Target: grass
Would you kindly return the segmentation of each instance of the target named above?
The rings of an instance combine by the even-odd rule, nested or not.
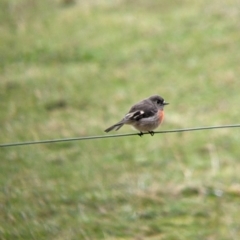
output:
[[[237,124],[239,117],[238,104],[240,100],[239,63],[240,59],[239,46],[239,2],[235,0],[225,1],[190,1],[186,0],[170,1],[95,1],[61,1],[1,0],[0,16],[1,23],[0,32],[0,139],[0,143],[97,135],[104,134],[103,130],[120,119],[127,112],[130,105],[152,94],[160,94],[171,104],[166,107],[166,117],[162,129],[168,129],[221,124]],[[240,195],[239,129],[218,129],[220,130],[136,137],[26,146],[0,149],[0,239],[105,239],[109,240],[148,239],[200,239],[213,240],[238,239],[240,235],[239,199]],[[127,126],[120,129],[121,133],[133,131]]]

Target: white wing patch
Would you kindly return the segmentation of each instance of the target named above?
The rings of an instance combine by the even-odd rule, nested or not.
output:
[[[145,112],[143,110],[140,110],[133,112],[131,116],[130,115],[130,119],[134,120],[138,120],[137,121],[141,119],[143,116]]]

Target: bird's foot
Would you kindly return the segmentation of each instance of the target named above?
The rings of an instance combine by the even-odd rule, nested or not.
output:
[[[148,131],[151,136],[154,136],[155,132],[154,134],[154,131]]]
[[[137,134],[141,137],[143,136],[143,133],[141,132]]]

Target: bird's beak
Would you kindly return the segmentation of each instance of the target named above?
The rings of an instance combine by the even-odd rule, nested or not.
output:
[[[163,105],[168,105],[170,103],[164,102]]]

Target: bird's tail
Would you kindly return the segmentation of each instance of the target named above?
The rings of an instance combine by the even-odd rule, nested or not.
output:
[[[109,132],[113,130],[117,130],[116,131],[121,128],[124,124],[122,121],[119,122],[110,127],[105,130],[105,132]]]

